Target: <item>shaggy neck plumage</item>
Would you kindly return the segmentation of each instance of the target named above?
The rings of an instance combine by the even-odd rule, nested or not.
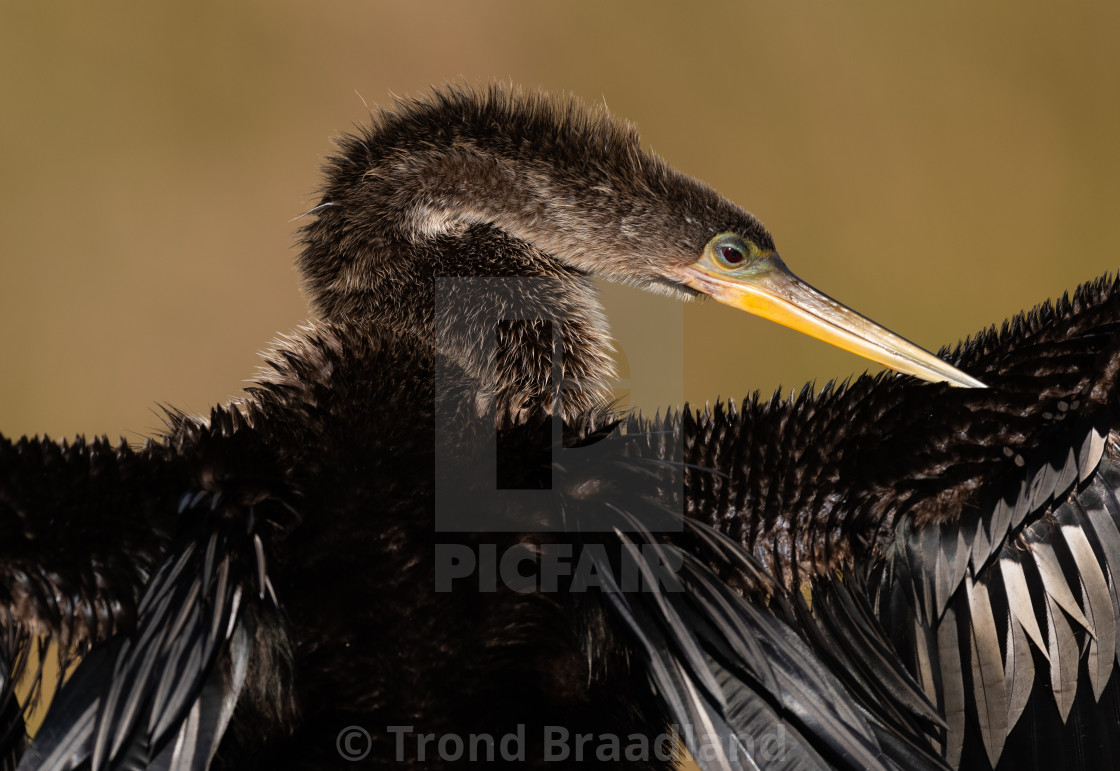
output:
[[[362,134],[341,139],[340,154],[329,161],[322,201],[303,233],[304,249],[299,262],[313,306],[320,317],[338,323],[386,325],[434,343],[489,391],[507,393],[500,400],[516,411],[541,396],[551,378],[551,328],[516,329],[497,342],[516,349],[503,354],[471,342],[493,331],[478,328],[474,289],[433,289],[435,277],[520,277],[550,279],[553,283],[517,296],[512,319],[562,320],[563,374],[579,407],[587,407],[603,396],[604,380],[613,374],[605,323],[593,289],[581,277],[585,273],[689,298],[693,293],[664,278],[667,266],[691,264],[719,228],[751,234],[764,246],[770,239],[757,221],[704,186],[642,151],[634,129],[574,105],[558,107],[540,96],[510,96],[495,90],[483,95],[453,90],[435,94],[430,101],[400,103]],[[512,302],[496,294],[482,298],[502,309]]]

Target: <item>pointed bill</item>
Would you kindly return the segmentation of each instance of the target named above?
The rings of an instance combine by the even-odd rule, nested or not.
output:
[[[738,271],[717,271],[700,262],[683,268],[680,277],[683,283],[724,303],[779,323],[879,363],[894,370],[934,382],[944,381],[959,387],[986,387],[983,383],[950,365],[923,349],[815,289],[792,274],[776,254],[771,253]]]

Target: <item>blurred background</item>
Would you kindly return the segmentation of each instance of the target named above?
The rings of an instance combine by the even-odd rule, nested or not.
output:
[[[758,215],[769,226],[790,268],[819,288],[926,347],[936,349],[1117,267],[1120,238],[1120,4],[1041,3],[746,2],[406,2],[257,0],[181,4],[4,2],[0,9],[0,434],[107,434],[136,442],[159,426],[158,403],[199,412],[238,393],[257,365],[257,351],[308,316],[292,267],[295,217],[315,204],[319,166],[334,136],[365,120],[367,108],[447,82],[510,82],[600,102],[638,125],[647,146]],[[604,287],[605,303],[623,353],[631,404],[644,410],[842,378],[867,369],[865,361],[715,303],[683,305],[619,287]]]
[[[233,3],[3,3],[0,12],[0,433],[106,434],[135,441],[159,426],[158,403],[198,412],[237,393],[255,371],[258,349],[308,316],[292,267],[297,215],[314,205],[320,163],[337,135],[398,94],[421,95],[434,83],[506,81],[601,102],[640,127],[644,144],[761,217],[791,268],[814,285],[922,345],[935,349],[1117,267],[1120,238],[1120,48],[1117,4],[985,3],[563,2],[256,2]],[[742,396],[860,373],[869,366],[855,357],[714,303],[687,306],[611,286],[605,300],[631,374],[631,403],[648,411],[666,403]],[[683,357],[665,364],[666,337],[683,334]]]

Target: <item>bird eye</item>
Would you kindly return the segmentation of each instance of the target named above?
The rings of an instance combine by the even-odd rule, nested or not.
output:
[[[750,256],[751,248],[748,243],[739,237],[731,234],[724,234],[715,238],[710,244],[710,248],[714,262],[718,267],[726,269],[735,269],[745,264]]]
[[[737,248],[731,245],[724,244],[718,247],[720,257],[725,262],[731,265],[735,265],[741,263],[745,259],[745,255]]]

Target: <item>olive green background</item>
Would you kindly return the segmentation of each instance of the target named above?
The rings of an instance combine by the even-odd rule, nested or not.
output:
[[[451,80],[481,85],[496,80],[602,101],[640,127],[646,145],[757,214],[770,227],[789,266],[816,286],[928,348],[946,344],[1117,266],[1120,237],[1120,6],[1111,3],[679,2],[257,2],[239,3],[0,3],[0,433],[107,434],[136,441],[159,426],[158,403],[198,412],[237,393],[257,365],[256,352],[308,314],[292,269],[295,217],[314,204],[318,168],[332,137],[364,119],[368,107]],[[714,303],[688,305],[611,286],[606,305],[630,367],[633,405],[646,409],[847,376],[868,366],[855,357]]]
[[[790,268],[814,285],[917,342],[934,349],[1116,267],[1120,238],[1120,6],[1105,3],[681,2],[258,2],[241,3],[0,3],[0,433],[107,433],[134,441],[159,426],[159,402],[198,412],[237,393],[256,368],[256,352],[308,314],[292,268],[295,217],[314,204],[318,169],[333,136],[362,120],[371,106],[448,81],[511,82],[601,102],[638,125],[647,146],[757,214],[769,226]],[[864,371],[862,360],[714,303],[679,306],[657,297],[632,312],[636,292],[611,288],[606,305],[632,367],[633,402],[647,411],[663,403],[743,396]],[[683,329],[683,355],[662,333],[642,335],[655,319]]]

